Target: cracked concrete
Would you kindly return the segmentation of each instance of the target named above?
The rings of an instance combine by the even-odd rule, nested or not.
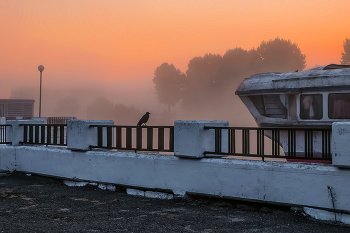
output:
[[[150,198],[128,195],[121,189],[114,191],[101,190],[95,185],[89,185],[82,187],[69,187],[63,184],[63,181],[34,175],[29,176],[22,174],[0,174],[0,232],[145,232],[350,232],[350,227],[329,222],[313,220],[299,212],[285,208],[267,205],[228,201],[216,199],[204,199],[199,197],[187,199],[176,198],[169,200]]]

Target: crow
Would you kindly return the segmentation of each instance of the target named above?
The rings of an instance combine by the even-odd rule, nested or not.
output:
[[[139,121],[137,125],[138,126],[142,126],[143,123],[145,126],[149,118],[150,112],[146,112],[146,114],[142,116],[142,117]]]

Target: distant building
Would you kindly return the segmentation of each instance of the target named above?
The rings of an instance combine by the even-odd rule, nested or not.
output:
[[[34,103],[35,101],[31,99],[0,99],[0,117],[6,117],[6,119],[29,119],[33,117],[34,115]]]

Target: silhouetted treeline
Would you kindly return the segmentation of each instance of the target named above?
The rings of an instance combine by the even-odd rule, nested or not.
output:
[[[105,97],[97,97],[87,108],[87,119],[106,120],[114,120],[115,125],[136,125],[139,119],[143,114],[139,110],[133,106],[129,107],[123,104],[114,104]]]
[[[350,65],[350,39],[347,38],[343,43],[344,52],[340,53],[342,54],[341,59],[341,64],[346,65]]]
[[[297,45],[289,40],[277,38],[267,42],[263,41],[257,49],[245,50],[241,48],[230,49],[224,55],[216,54],[206,54],[202,57],[195,57],[189,61],[186,74],[182,73],[172,64],[164,63],[156,68],[153,81],[155,84],[157,96],[160,102],[172,106],[180,102],[183,110],[189,113],[200,113],[207,114],[213,111],[217,111],[225,107],[232,108],[231,103],[229,99],[234,97],[234,93],[238,84],[245,78],[258,73],[269,72],[293,72],[297,70],[302,71],[306,65],[305,56],[301,52]]]

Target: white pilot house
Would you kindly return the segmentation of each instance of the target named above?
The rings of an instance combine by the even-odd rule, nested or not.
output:
[[[259,127],[297,127],[326,126],[331,124],[336,121],[349,121],[350,117],[350,66],[330,64],[330,65],[310,69],[302,72],[282,73],[266,73],[254,75],[244,80],[237,88],[236,93],[247,107],[255,119]]]

